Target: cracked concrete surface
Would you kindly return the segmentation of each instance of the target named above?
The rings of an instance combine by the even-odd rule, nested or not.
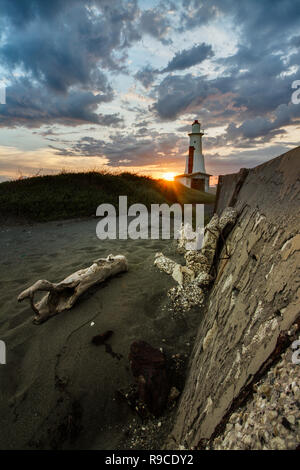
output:
[[[181,399],[174,427],[165,446],[171,449],[185,448],[189,449],[198,448],[204,442],[210,439],[213,433],[242,391],[253,379],[263,365],[273,353],[280,335],[291,327],[300,314],[299,286],[300,236],[299,231],[300,209],[300,147],[297,148],[279,157],[248,171],[238,192],[229,183],[238,180],[232,176],[223,177],[224,197],[222,195],[222,185],[219,192],[220,213],[224,205],[224,199],[232,200],[239,214],[238,221],[228,237],[228,245],[230,249],[230,260],[220,260],[216,281],[209,295],[207,311],[199,329],[191,359],[189,372],[184,392]],[[225,257],[223,248],[220,258]],[[271,440],[277,436],[270,436]]]

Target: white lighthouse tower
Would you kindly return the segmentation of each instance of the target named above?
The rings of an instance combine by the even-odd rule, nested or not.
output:
[[[188,134],[189,136],[189,150],[188,155],[186,158],[185,173],[176,177],[177,180],[186,186],[191,188],[200,190],[208,192],[209,188],[209,177],[212,175],[206,174],[204,158],[202,151],[202,137],[204,133],[201,129],[201,125],[196,119],[192,125],[192,132]]]
[[[189,153],[186,159],[186,164],[185,173],[188,174],[200,172],[205,173],[205,168],[204,159],[202,151],[202,137],[205,133],[201,131],[201,124],[196,119],[192,125],[192,132],[188,134],[190,139],[189,146]]]

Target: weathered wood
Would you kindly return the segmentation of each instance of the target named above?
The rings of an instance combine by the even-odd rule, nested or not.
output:
[[[101,283],[107,279],[117,274],[128,270],[127,261],[125,257],[121,255],[116,256],[110,255],[106,258],[101,258],[93,262],[93,264],[87,268],[79,270],[67,277],[59,283],[52,283],[46,280],[39,280],[30,287],[23,291],[18,297],[18,301],[22,301],[28,297],[32,308],[36,315],[34,319],[34,323],[42,323],[50,317],[55,315],[65,310],[71,309],[79,297],[91,287]],[[39,291],[48,293],[37,303],[34,302],[34,294]]]

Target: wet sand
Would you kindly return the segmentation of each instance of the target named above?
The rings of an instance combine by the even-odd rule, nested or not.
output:
[[[199,313],[192,312],[184,317],[174,318],[168,309],[167,290],[175,283],[170,277],[158,271],[153,265],[154,256],[159,250],[176,259],[174,242],[167,240],[110,240],[100,241],[96,236],[96,219],[90,219],[21,226],[0,227],[1,264],[0,287],[1,302],[0,313],[0,339],[6,342],[7,350],[7,364],[0,367],[0,449],[46,449],[57,448],[88,449],[116,449],[124,439],[124,429],[134,420],[140,420],[126,404],[115,399],[115,392],[119,389],[125,389],[133,383],[128,357],[130,345],[135,340],[143,339],[155,347],[163,347],[168,356],[178,353],[186,353],[188,343],[199,325]],[[129,271],[110,280],[87,295],[72,309],[50,319],[41,325],[33,325],[33,313],[28,302],[18,304],[16,300],[18,294],[38,279],[46,279],[57,282],[76,270],[89,266],[93,260],[111,253],[126,255],[129,265]],[[104,346],[96,346],[91,343],[92,337],[109,330],[114,332],[108,342],[112,351],[108,352]]]

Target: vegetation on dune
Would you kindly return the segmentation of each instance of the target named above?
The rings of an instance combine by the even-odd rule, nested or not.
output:
[[[212,204],[215,202],[215,196],[216,195],[189,188],[176,181],[172,182],[167,181],[163,180],[157,180],[159,190],[169,202],[178,202],[181,204],[195,203]]]
[[[56,175],[39,176],[1,183],[0,188],[0,214],[1,218],[13,217],[25,219],[32,221],[47,221],[95,215],[97,207],[102,203],[110,203],[117,207],[120,195],[126,195],[128,199],[128,205],[135,203],[143,203],[150,209],[151,204],[158,203],[205,203],[212,204],[215,196],[187,188],[178,183],[161,180],[155,180],[151,178],[130,173],[110,174],[111,173],[93,171],[82,173],[63,173]]]

